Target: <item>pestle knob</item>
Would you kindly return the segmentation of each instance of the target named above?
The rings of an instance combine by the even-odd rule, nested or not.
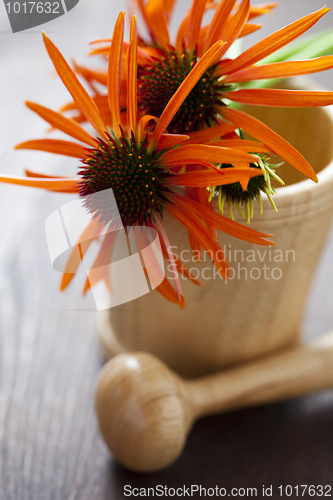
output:
[[[147,353],[120,354],[107,363],[100,374],[96,397],[96,406],[101,432],[112,453],[123,466],[138,472],[152,472],[171,465],[180,455],[186,442],[186,438],[195,420],[202,416],[249,406],[286,399],[333,386],[333,332],[308,345],[299,345],[277,353],[222,372],[195,380],[186,380],[182,379],[157,358]]]

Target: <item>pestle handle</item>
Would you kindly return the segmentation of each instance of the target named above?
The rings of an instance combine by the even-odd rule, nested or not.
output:
[[[285,400],[318,390],[324,389],[333,386],[333,331],[306,345],[298,345],[281,352],[270,355],[263,358],[226,371],[219,374],[212,375],[193,381],[184,381],[184,387],[188,401],[193,409],[194,420],[202,416],[245,407]]]

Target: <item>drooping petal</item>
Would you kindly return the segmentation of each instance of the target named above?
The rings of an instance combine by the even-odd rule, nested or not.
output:
[[[172,205],[167,204],[167,208],[172,215],[191,233],[192,233],[211,257],[221,275],[225,278],[228,276],[228,266],[225,259],[218,259],[217,252],[222,250],[216,242],[211,240],[207,228],[200,218],[197,215],[190,211],[186,205],[181,205],[178,202]],[[201,206],[203,205],[199,204],[197,205]],[[212,210],[207,209],[208,211]]]
[[[267,126],[257,119],[241,111],[232,109],[221,109],[221,114],[228,120],[236,124],[245,131],[257,139],[263,142],[273,149],[278,154],[298,170],[316,182],[318,182],[317,176],[310,165],[302,155],[295,148],[279,135]]]
[[[170,283],[166,277],[161,284],[154,290],[156,290],[169,301],[180,305],[180,306],[182,310],[185,306],[185,298],[180,304],[179,301],[178,295],[177,293]]]
[[[81,180],[78,178],[56,178],[52,177],[48,178],[36,178],[16,177],[4,175],[0,175],[0,182],[5,183],[18,185],[32,187],[41,188],[52,191],[61,192],[74,193],[78,192],[78,182]]]
[[[70,136],[87,144],[93,147],[96,147],[96,141],[84,128],[79,125],[73,120],[69,119],[65,117],[60,113],[56,112],[38,104],[27,101],[26,103],[27,107],[36,113],[53,127],[65,133]]]
[[[333,103],[333,92],[319,91],[290,90],[280,89],[244,89],[236,91],[225,93],[224,97],[237,102],[262,106],[289,107],[314,107],[332,105]]]
[[[166,106],[160,117],[149,144],[150,149],[153,149],[156,145],[161,136],[166,129],[181,105],[198,81],[214,59],[219,53],[224,44],[222,41],[218,41],[210,48],[194,67],[179,87]]]
[[[184,146],[168,151],[162,155],[160,159],[161,163],[165,165],[178,163],[189,164],[196,160],[197,161],[202,160],[207,162],[218,163],[252,162],[257,161],[257,157],[248,154],[242,151],[236,151],[229,148],[224,148],[207,145],[184,145]]]
[[[114,248],[114,243],[117,236],[117,231],[113,231],[106,234],[104,238],[100,249],[91,269],[89,270],[83,293],[85,294],[89,288],[96,286],[100,281],[104,281],[110,293],[112,293],[111,280],[110,272],[111,268],[110,264],[111,264],[112,253]]]
[[[203,187],[223,185],[239,182],[243,179],[254,177],[259,175],[263,175],[261,169],[255,168],[242,169],[244,168],[230,167],[232,168],[227,168],[216,171],[206,170],[202,170],[194,172],[188,172],[169,177],[167,180],[167,184],[174,185],[196,187]]]
[[[61,283],[60,288],[61,291],[64,291],[68,286],[72,280],[84,256],[94,239],[98,237],[101,233],[104,227],[102,223],[101,225],[96,218],[92,218],[91,220],[83,232],[79,239],[80,243],[74,246],[67,261]]]
[[[57,72],[83,114],[101,136],[102,138],[107,139],[105,132],[107,131],[107,127],[99,112],[98,108],[80,82],[60,52],[47,36],[43,33],[45,46]]]
[[[138,126],[138,138],[140,142],[143,138],[145,134],[145,128],[149,122],[149,121],[153,120],[156,124],[158,122],[158,118],[152,115],[145,115],[140,118]]]
[[[121,123],[119,98],[120,92],[121,69],[123,45],[124,23],[124,13],[120,12],[115,25],[112,40],[109,57],[107,82],[108,94],[108,100],[112,121],[112,128],[116,136],[120,137],[120,129],[119,127]]]
[[[176,205],[192,212],[198,216],[210,222],[218,229],[237,238],[254,243],[267,246],[274,244],[272,241],[265,239],[273,235],[266,234],[256,231],[247,226],[245,226],[211,210],[204,207],[199,203],[193,200],[188,199],[175,193],[167,195]],[[169,205],[168,206],[168,210],[170,210]]]
[[[133,16],[131,25],[130,38],[130,42],[127,59],[127,122],[129,127],[129,131],[136,132],[137,122],[137,32],[136,25],[135,16]]]
[[[173,279],[174,279],[177,292],[179,301],[181,303],[184,297],[183,296],[182,290],[178,274],[177,267],[173,252],[172,252],[170,243],[166,233],[158,217],[155,217],[155,224],[158,229],[159,233],[161,236],[168,254],[168,259],[170,263],[172,269],[173,275]]]
[[[73,61],[73,66],[75,71],[78,73],[89,82],[93,80],[106,86],[107,84],[107,73],[105,70],[98,68],[100,69],[95,69],[87,68],[79,64],[75,61]],[[108,53],[109,51],[109,46],[108,48]]]
[[[177,268],[178,273],[182,275],[184,277],[189,279],[198,286],[203,286],[201,282],[194,277],[193,275],[180,260],[177,256],[177,255],[173,253],[173,257]],[[163,255],[165,259],[169,260],[169,255],[162,237],[159,232],[157,227],[152,223],[151,222],[151,226],[158,232],[160,239],[161,246]],[[173,252],[172,251],[172,248],[170,246],[169,251]]]
[[[86,156],[87,152],[86,148],[79,144],[73,142],[54,139],[41,139],[39,140],[32,140],[21,143],[16,146],[15,149],[25,149],[42,151],[51,153],[56,154],[68,156],[82,159]]]
[[[209,49],[212,45],[220,39],[220,36],[236,1],[237,0],[220,0],[219,4],[215,11],[212,21],[210,23],[209,27],[204,44],[203,50],[205,51]]]
[[[230,62],[226,62],[222,61],[220,64],[219,74],[228,74],[234,71],[238,71],[257,62],[283,47],[298,37],[305,32],[319,20],[323,15],[327,13],[329,9],[325,7],[294,22],[282,29],[265,38],[248,49],[235,59]]]

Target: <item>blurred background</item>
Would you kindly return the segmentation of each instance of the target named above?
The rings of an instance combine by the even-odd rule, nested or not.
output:
[[[215,417],[197,425],[180,462],[163,473],[142,477],[126,472],[114,463],[98,434],[93,405],[95,384],[102,362],[95,334],[95,318],[91,296],[84,300],[85,308],[91,303],[91,311],[79,312],[84,276],[79,274],[66,294],[59,294],[60,275],[50,266],[44,232],[44,221],[51,212],[73,198],[37,190],[0,184],[0,438],[3,458],[0,473],[0,498],[20,500],[91,499],[122,498],[123,485],[183,484],[198,481],[211,487],[218,481],[241,487],[236,478],[252,477],[254,482],[269,481],[270,475],[283,483],[319,479],[322,472],[312,467],[310,456],[319,440],[322,446],[317,452],[329,462],[328,445],[333,442],[330,434],[320,434],[328,429],[328,417],[318,409],[330,408],[333,415],[333,401],[329,396],[305,398],[301,402],[242,412],[232,420],[231,416]],[[127,8],[125,0],[80,0],[79,4],[65,15],[40,27],[12,34],[3,2],[0,6],[0,172],[12,175],[23,175],[24,168],[47,173],[75,174],[79,163],[74,159],[32,151],[13,151],[15,144],[30,139],[43,137],[46,129],[44,122],[23,105],[27,99],[57,110],[71,98],[56,74],[43,45],[41,31],[45,31],[66,58],[97,66],[99,61],[87,58],[88,42],[97,38],[110,37],[119,11]],[[333,327],[333,235],[332,231],[313,282],[304,317],[303,334],[309,338]],[[258,19],[263,28],[245,39],[245,48],[289,23],[322,7],[322,0],[282,0],[272,14]],[[248,434],[257,432],[258,440],[265,440],[265,430],[256,426],[264,419],[268,435],[279,431],[291,448],[278,439],[261,447]],[[333,90],[333,70],[313,76],[319,86]],[[333,27],[333,12],[330,12],[311,29],[311,33]],[[188,0],[178,0],[172,26],[177,25],[190,4]],[[305,415],[308,428],[304,426],[295,443],[295,426],[299,414]],[[303,453],[308,457],[301,470],[294,465]],[[216,434],[225,440],[225,448],[213,443]],[[196,454],[192,469],[187,466],[189,458]],[[313,435],[312,448],[303,443]],[[285,428],[281,422],[288,417],[290,423]],[[238,473],[229,465],[237,463]],[[326,5],[333,8],[333,1],[329,0]],[[228,437],[230,433],[237,436],[234,440]]]

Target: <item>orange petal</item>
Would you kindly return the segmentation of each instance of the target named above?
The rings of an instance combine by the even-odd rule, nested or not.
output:
[[[121,68],[123,44],[124,22],[124,13],[120,12],[115,25],[112,40],[110,51],[108,69],[107,88],[108,86],[108,99],[112,120],[112,128],[116,136],[120,137],[120,129],[119,127],[121,123],[120,112],[120,105],[119,100],[120,88]]]
[[[161,284],[155,289],[169,301],[180,305],[180,306],[182,310],[185,306],[185,300],[183,297],[183,302],[179,303],[178,295],[177,293],[167,279],[166,277]]]
[[[266,14],[270,14],[272,9],[280,5],[279,4],[278,2],[270,2],[268,3],[259,4],[255,5],[251,5],[249,17],[249,19],[252,19],[261,15]]]
[[[73,61],[73,66],[75,71],[85,78],[88,82],[92,80],[93,80],[104,85],[107,85],[107,73],[105,70],[97,69],[90,69],[78,64],[77,62]]]
[[[38,178],[57,179],[70,178],[67,176],[58,176],[50,175],[33,171],[26,169],[24,170],[27,177]]]
[[[177,145],[189,139],[189,135],[171,134],[163,134],[157,144],[157,149],[160,149],[169,148],[173,146]],[[151,135],[150,132],[149,134],[148,132],[148,139]]]
[[[246,169],[230,167],[216,171],[204,170],[206,171],[188,172],[172,176],[167,179],[167,184],[174,185],[196,187],[203,187],[223,185],[239,182],[243,179],[254,177],[259,175],[263,175],[261,169],[255,168]]]
[[[224,148],[207,145],[185,145],[178,148],[168,151],[161,156],[160,161],[165,165],[178,163],[181,164],[191,163],[196,160],[202,160],[207,162],[218,163],[252,162],[257,161],[257,158],[242,151],[238,151],[228,148]]]
[[[131,25],[130,38],[130,42],[127,60],[127,90],[128,88],[127,97],[127,122],[129,127],[129,131],[136,133],[137,121],[137,32],[136,25],[135,16],[133,16]]]
[[[179,301],[181,303],[183,299],[183,295],[176,264],[175,260],[174,255],[171,249],[171,246],[166,233],[158,217],[155,217],[155,224],[158,229],[159,233],[161,236],[168,254],[168,259],[170,263],[172,269],[173,275],[173,279],[174,279],[177,292]]]
[[[150,149],[153,149],[156,145],[161,136],[188,95],[211,63],[219,53],[225,42],[219,41],[214,44],[205,54],[193,68],[177,90],[166,106],[160,117],[150,141]]]
[[[159,119],[154,116],[150,115],[143,115],[145,116],[141,117],[138,126],[138,139],[139,141],[143,140],[144,134],[145,136],[145,127],[147,126],[148,122],[152,120],[156,122],[157,124],[158,120]]]
[[[227,42],[222,52],[219,56],[220,58],[225,53],[239,36],[248,18],[250,9],[250,0],[243,0],[235,14],[229,19],[221,33],[220,38],[226,42]]]
[[[220,64],[219,74],[228,74],[232,72],[254,64],[264,58],[291,42],[305,32],[319,20],[323,15],[327,13],[329,9],[323,6],[323,8],[311,14],[300,19],[267,37],[245,51],[234,60],[225,64],[224,64],[223,60]]]
[[[217,138],[219,138],[235,130],[237,127],[234,125],[226,123],[224,123],[205,129],[195,132],[189,132],[189,139],[186,143],[186,145],[190,144],[207,143]]]
[[[265,238],[273,235],[266,234],[256,231],[247,226],[245,226],[219,214],[212,210],[202,206],[200,203],[194,201],[173,193],[167,196],[178,206],[192,212],[198,216],[210,222],[218,229],[237,238],[254,243],[267,246],[275,243]],[[169,205],[168,206],[168,210],[170,210]]]
[[[263,26],[259,24],[256,24],[246,23],[240,33],[239,32],[238,38],[241,38],[253,33],[260,29]]]
[[[224,80],[225,83],[235,83],[261,79],[280,78],[314,73],[327,70],[333,68],[333,56],[325,56],[303,61],[293,61],[281,62],[257,66],[249,67],[226,76]]]
[[[149,28],[164,49],[168,51],[170,47],[170,42],[167,24],[167,20],[166,13],[163,0],[149,0],[146,7],[146,18]]]
[[[221,38],[220,36],[231,12],[234,6],[236,0],[221,0],[218,5],[216,9],[212,20],[210,23],[209,27],[204,44],[203,50],[206,51],[216,42]]]
[[[202,20],[206,7],[206,0],[193,0],[190,14],[189,23],[189,35],[188,48],[193,52],[195,48],[198,40]]]
[[[82,159],[86,156],[87,152],[86,148],[85,148],[79,144],[73,142],[53,139],[41,139],[39,140],[33,140],[24,142],[17,145],[14,149],[24,149],[44,151],[46,152],[63,155]]]
[[[98,223],[97,219],[93,217],[81,235],[79,239],[79,244],[74,246],[67,261],[64,273],[62,279],[60,287],[61,291],[65,290],[75,275],[77,269],[84,256],[94,239],[100,235],[103,229],[103,224]]]
[[[214,141],[212,144],[215,146],[220,146],[229,148],[240,149],[247,152],[257,153],[274,152],[271,148],[260,142],[251,140],[235,139],[224,139],[220,141]]]
[[[117,231],[106,233],[104,238],[100,249],[91,269],[89,270],[87,280],[84,289],[84,293],[90,288],[94,287],[99,281],[104,281],[110,293],[112,293],[110,277],[110,272],[111,268],[110,264],[114,247],[114,243],[117,236]]]
[[[223,96],[234,101],[248,104],[264,106],[289,107],[312,107],[332,105],[333,103],[333,92],[317,91],[281,90],[280,89],[246,89],[237,91],[225,93]]]
[[[36,113],[53,127],[67,134],[76,139],[88,144],[93,147],[96,147],[96,142],[94,138],[83,128],[74,121],[65,117],[61,114],[38,104],[27,101],[26,103],[27,107]]]
[[[46,189],[51,191],[77,193],[78,191],[78,184],[81,180],[77,178],[36,178],[16,177],[10,176],[0,175],[0,182],[5,183]]]
[[[178,273],[185,277],[189,279],[197,285],[199,286],[203,286],[201,282],[196,279],[186,267],[180,260],[177,256],[177,255],[173,253],[173,257],[176,264],[177,269]],[[169,255],[162,237],[159,232],[157,227],[153,224],[151,224],[154,229],[158,232],[160,239],[161,246],[163,255],[165,259],[169,260]],[[168,250],[172,252],[172,247],[171,246]]]
[[[60,52],[54,44],[47,37],[44,32],[43,34],[45,46],[57,72],[78,106],[87,119],[101,136],[102,137],[107,140],[107,137],[104,131],[107,131],[107,127],[99,112],[97,107],[72,70],[65,60]]]
[[[217,250],[222,251],[217,243],[211,240],[206,226],[198,216],[189,211],[186,205],[181,205],[177,199],[177,204],[167,205],[167,208],[172,215],[185,227],[193,234],[203,247],[211,256],[217,268],[223,277],[227,277],[228,273],[228,267],[226,261],[217,257]],[[199,207],[203,205],[198,203]]]
[[[265,143],[286,160],[290,164],[316,182],[318,182],[317,177],[311,166],[301,154],[290,144],[278,134],[257,119],[241,111],[232,109],[222,109],[221,107],[220,111],[223,116],[228,120],[236,124],[245,131],[257,139]]]

